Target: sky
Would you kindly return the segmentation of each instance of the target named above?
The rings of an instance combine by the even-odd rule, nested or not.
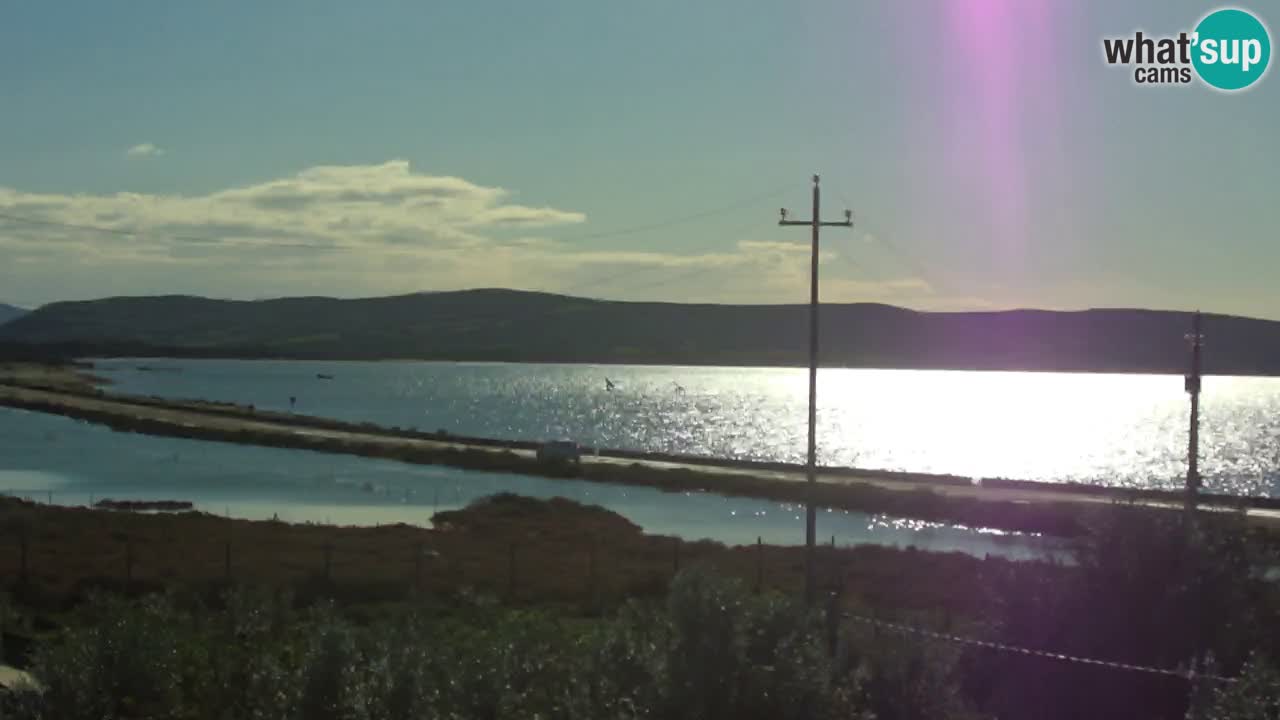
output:
[[[0,301],[26,306],[118,295],[189,294],[245,299],[300,295],[351,297],[480,287],[510,287],[625,300],[755,303],[807,302],[810,237],[805,227],[778,227],[778,208],[809,218],[811,175],[820,173],[824,220],[854,210],[856,227],[822,231],[821,290],[823,302],[883,302],[930,310],[1120,307],[1194,309],[1280,319],[1280,205],[1274,198],[1280,183],[1280,80],[1273,71],[1247,92],[1226,95],[1201,86],[1140,87],[1129,70],[1103,62],[1102,38],[1188,30],[1216,4],[1183,1],[919,0],[911,2],[710,0],[467,2],[288,0],[202,2],[47,0],[9,5],[0,13]],[[1240,5],[1280,24],[1280,4]]]

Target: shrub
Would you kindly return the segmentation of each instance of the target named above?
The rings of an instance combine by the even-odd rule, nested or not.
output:
[[[1227,685],[1214,684],[1211,691],[1202,693],[1188,715],[1188,720],[1274,720],[1280,717],[1280,671],[1260,658],[1251,658],[1243,668],[1237,681]]]
[[[60,642],[41,648],[36,655],[34,673],[44,687],[43,698],[45,716],[53,718],[96,720],[121,717],[169,717],[178,715],[182,696],[181,661],[185,649],[180,638],[189,630],[187,619],[173,609],[167,598],[151,597],[135,603],[117,599],[98,600],[93,609],[98,621],[67,630]]]

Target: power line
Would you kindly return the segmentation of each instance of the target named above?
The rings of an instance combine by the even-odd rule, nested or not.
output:
[[[189,243],[204,244],[225,244],[227,239],[221,238],[165,233],[156,233],[140,230],[132,230],[87,224],[70,223],[17,216],[6,213],[0,213],[0,219],[30,225],[87,231],[126,237],[142,237],[150,235],[158,235],[168,239]],[[335,250],[350,249],[337,246],[312,243],[271,243],[270,247],[304,247],[325,250]]]
[[[929,274],[919,269],[919,264],[911,261],[906,254],[897,249],[878,233],[867,233],[866,236],[886,247],[905,264],[909,265],[914,273],[919,276],[921,280],[932,287],[934,284],[925,276]],[[834,257],[843,262],[856,273],[868,269],[866,265],[861,266],[854,263],[851,252],[836,252]],[[845,202],[846,207],[851,208],[853,204],[848,201],[848,196],[837,187],[835,191],[838,197]],[[863,216],[855,211],[852,215],[862,222]],[[890,279],[884,276],[880,279]]]
[[[789,184],[738,200],[728,205],[685,215],[676,216],[650,223],[590,234],[567,237],[562,240],[573,242],[631,235],[674,226],[726,213],[781,194],[794,187],[794,182]],[[0,219],[28,225],[69,229],[128,237],[154,236],[191,243],[214,244],[225,244],[225,238],[116,228],[99,225],[56,221],[21,216],[0,212]],[[304,247],[325,250],[344,250],[357,251],[363,248],[311,243],[268,243],[275,247]]]
[[[634,292],[640,290],[649,290],[657,287],[661,287],[708,271],[708,268],[695,266],[684,272],[677,273],[660,278],[656,281],[635,286],[623,288],[624,291]]]
[[[885,247],[903,263],[923,280],[928,283],[932,284],[930,280],[926,277],[929,273],[924,272],[919,262],[915,261],[913,257],[903,251],[892,243],[880,233],[869,233],[865,235]],[[843,193],[843,188],[837,185],[834,189],[837,196],[846,203],[846,207],[852,207],[847,194]],[[843,259],[852,268],[859,269],[852,261],[849,255],[837,253],[837,257]],[[865,216],[859,213],[858,217],[859,221],[865,221]]]
[[[958,298],[964,297],[969,293],[933,270],[914,253],[900,243],[893,240],[882,230],[875,230],[877,219],[873,216],[868,220],[866,215],[859,214],[859,219],[864,221],[873,228],[866,234],[872,241],[886,250],[911,272],[915,274],[931,288],[941,290]],[[841,200],[846,198],[841,187],[837,186],[836,191]]]
[[[1236,682],[1236,678],[1196,673],[1194,669],[1177,670],[1098,659],[1040,650],[927,630],[900,623],[895,623],[855,614],[845,613],[843,617],[855,622],[903,634],[914,635],[929,639],[1064,662],[1081,664],[1120,670],[1176,677],[1192,681],[1200,679],[1223,683]]]
[[[560,291],[566,294],[571,294],[595,286],[619,279],[659,270],[670,269],[664,266],[655,266],[641,269],[630,268],[620,272],[614,273],[571,286]],[[668,276],[656,282],[642,285],[638,287],[622,288],[631,290],[646,289],[667,284],[675,280],[706,270],[702,267],[693,267],[690,271]],[[705,250],[724,241],[724,235],[717,237],[710,237],[711,242],[695,244],[692,248],[698,250]],[[728,236],[734,236],[756,227],[757,223],[753,220],[748,224],[736,226],[728,231]]]
[[[981,300],[980,295],[964,289],[919,259],[918,255],[892,239],[886,232],[875,230],[876,219],[859,213],[859,220],[872,227],[868,235],[871,241],[885,249],[903,265],[931,287],[948,293],[958,298],[971,297]],[[1185,287],[1176,287],[1151,274],[1128,272],[1125,276],[1135,284],[1144,286],[1149,290],[1163,293],[1170,297],[1179,297],[1185,294]],[[848,202],[843,185],[837,184],[832,189],[839,198]],[[1111,267],[1112,272],[1122,272],[1118,267]],[[840,258],[848,261],[847,255]]]
[[[721,207],[666,219],[647,224],[590,234],[566,237],[561,239],[568,242],[602,239],[646,232],[719,215],[743,208],[757,202],[779,196],[795,187],[795,183],[789,183]]]
[[[652,223],[571,238],[576,241],[627,235],[664,228],[729,212],[781,194],[796,187],[793,182],[767,191],[749,196],[729,204],[708,210],[673,217]],[[507,312],[491,313],[451,318],[456,322],[437,325],[436,328],[463,332],[495,321],[514,322],[529,322],[561,311],[557,309],[514,314]],[[647,268],[629,267],[623,270],[588,279],[559,290],[557,294],[571,295],[586,289],[660,271],[669,271],[671,266],[655,265]],[[153,233],[94,225],[69,223],[17,216],[0,212],[0,219],[41,226],[56,227],[121,236],[140,236]],[[707,272],[707,268],[695,265],[686,271],[667,274],[651,282],[631,287],[632,290],[649,289],[673,283],[702,272]],[[167,234],[163,237],[190,242],[222,243],[220,238]],[[724,241],[723,235],[707,235],[706,241],[685,247],[696,250],[708,248]],[[351,250],[358,249],[337,246],[296,245],[328,250]],[[757,224],[754,219],[748,224],[731,232],[737,234]],[[624,291],[627,287],[625,282],[621,286]]]
[[[928,269],[924,265],[915,255],[893,241],[882,232],[868,232],[867,237],[887,250],[912,272],[929,285],[958,296],[963,294],[949,282],[937,282],[937,275]],[[847,197],[843,192],[843,188],[838,185],[835,189],[837,196],[848,203]],[[859,220],[866,222],[866,216],[859,213]],[[870,224],[874,226],[874,216]]]
[[[536,321],[560,312],[560,307],[553,310],[533,310],[515,315],[504,312],[485,313],[459,318],[457,323],[446,326],[449,330],[464,331],[496,321],[511,322],[515,321],[526,322]],[[670,271],[668,266],[658,265],[639,269],[632,268],[589,279],[557,290],[555,294],[572,296],[588,288],[661,271]],[[670,284],[707,271],[707,267],[695,266],[685,270],[664,275],[651,282],[628,286],[625,282],[612,286],[611,290],[631,291],[646,290]],[[755,219],[730,230],[730,235],[735,235],[757,226]],[[700,243],[693,247],[702,249],[723,242],[723,237],[709,237],[711,242]],[[608,298],[584,298],[604,301]]]
[[[542,310],[533,310],[523,313],[495,312],[458,318],[458,322],[444,327],[454,331],[465,331],[483,326],[494,321],[515,322],[532,322],[563,312],[560,307],[554,309]],[[638,275],[645,275],[658,271],[670,270],[665,265],[639,269],[629,269],[623,272],[610,274],[561,289],[555,294],[570,295],[580,292],[586,288],[627,277],[634,278]],[[628,291],[647,290],[677,282],[701,273],[707,272],[707,267],[695,266],[683,271],[664,275],[650,282],[629,286],[625,283],[610,288],[614,290]],[[735,229],[731,233],[732,235],[758,225],[754,219],[749,224]],[[581,298],[592,300],[607,300],[607,298]],[[720,242],[721,238],[716,238],[715,242]]]
[[[122,236],[133,236],[143,234],[139,231],[125,230],[117,228],[110,228],[103,226],[69,223],[16,216],[5,213],[0,213],[0,219],[31,225],[63,228],[97,232]],[[171,236],[175,239],[195,241],[205,241],[205,238],[189,238],[181,236]]]

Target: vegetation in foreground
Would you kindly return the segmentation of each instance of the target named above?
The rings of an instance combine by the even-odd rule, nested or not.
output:
[[[501,597],[508,604],[554,606],[592,614],[615,607],[627,599],[660,596],[680,567],[709,566],[756,589],[798,593],[803,579],[804,557],[802,547],[758,545],[732,547],[709,541],[691,542],[647,533],[617,513],[559,498],[542,501],[503,493],[460,510],[436,513],[432,529],[412,526],[345,527],[234,519],[193,512],[151,514],[49,506],[0,497],[0,576],[23,605],[54,613],[76,606],[95,590],[140,594],[180,586],[212,596],[231,584],[288,589],[303,601],[322,596],[350,604],[400,603],[472,590]],[[963,617],[975,613],[987,602],[977,578],[1010,562],[872,546],[819,549],[822,578],[838,585],[845,600],[873,607],[940,610]]]
[[[99,596],[81,609],[70,626],[37,651],[32,670],[40,685],[5,697],[6,715],[17,718],[83,720],[106,718],[303,718],[310,720],[361,718],[666,718],[691,720],[821,718],[1184,717],[1222,720],[1275,718],[1280,676],[1266,661],[1255,658],[1242,666],[1235,685],[1170,683],[1164,699],[1094,682],[1076,686],[1077,693],[1095,696],[1093,709],[1027,703],[982,709],[966,685],[993,670],[975,667],[976,658],[951,645],[931,645],[845,626],[838,628],[837,651],[830,653],[824,620],[782,594],[751,595],[738,583],[697,571],[685,571],[660,602],[630,602],[605,620],[584,620],[543,611],[504,608],[481,596],[442,606],[419,606],[388,617],[351,619],[327,602],[296,610],[287,596],[231,591],[213,608],[183,596],[156,595],[134,600]],[[1088,676],[1069,672],[1080,683]]]
[[[335,585],[270,583],[270,577],[219,590],[171,581],[164,591],[125,595],[94,589],[62,614],[43,613],[16,594],[6,637],[35,637],[36,646],[25,659],[44,690],[9,697],[10,710],[20,718],[356,718],[740,718],[836,717],[893,718],[1276,718],[1280,684],[1280,596],[1257,572],[1275,562],[1228,517],[1187,529],[1178,521],[1117,508],[1076,551],[1073,565],[972,560],[967,575],[932,576],[920,568],[946,568],[931,553],[895,552],[883,578],[910,577],[918,586],[842,595],[840,610],[958,636],[1097,659],[1175,670],[1197,660],[1200,672],[1240,678],[1229,684],[1074,663],[905,634],[799,607],[794,583],[756,590],[729,549],[686,556],[686,568],[671,579],[632,587],[613,601],[594,608],[464,584],[396,600]],[[626,530],[605,511],[557,501],[498,498],[445,517],[445,535],[550,528],[566,517],[600,535]],[[609,560],[625,573],[626,554]],[[864,570],[858,577],[864,585],[878,582]]]

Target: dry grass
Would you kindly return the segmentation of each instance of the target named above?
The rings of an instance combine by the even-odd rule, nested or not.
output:
[[[437,530],[400,525],[376,527],[335,527],[226,519],[201,513],[151,514],[43,506],[12,499],[0,499],[0,575],[24,604],[52,610],[77,605],[91,588],[142,591],[171,587],[216,589],[230,582],[292,589],[301,600],[321,593],[347,604],[399,602],[421,595],[449,595],[468,590],[493,594],[515,604],[564,605],[588,612],[610,606],[626,598],[661,595],[678,567],[708,565],[749,584],[799,593],[803,583],[803,548],[767,546],[727,547],[713,542],[680,542],[671,537],[648,535],[616,513],[562,499],[546,501],[500,495],[462,510],[439,514]],[[986,600],[979,578],[1007,561],[871,547],[820,550],[820,570],[825,583],[841,582],[847,601],[868,606],[939,611],[965,616],[978,611]],[[27,573],[22,581],[22,538],[27,538]]]
[[[111,381],[104,378],[92,375],[86,371],[91,365],[53,363],[17,362],[0,362],[0,383],[81,393],[94,393],[98,385],[107,384]]]

